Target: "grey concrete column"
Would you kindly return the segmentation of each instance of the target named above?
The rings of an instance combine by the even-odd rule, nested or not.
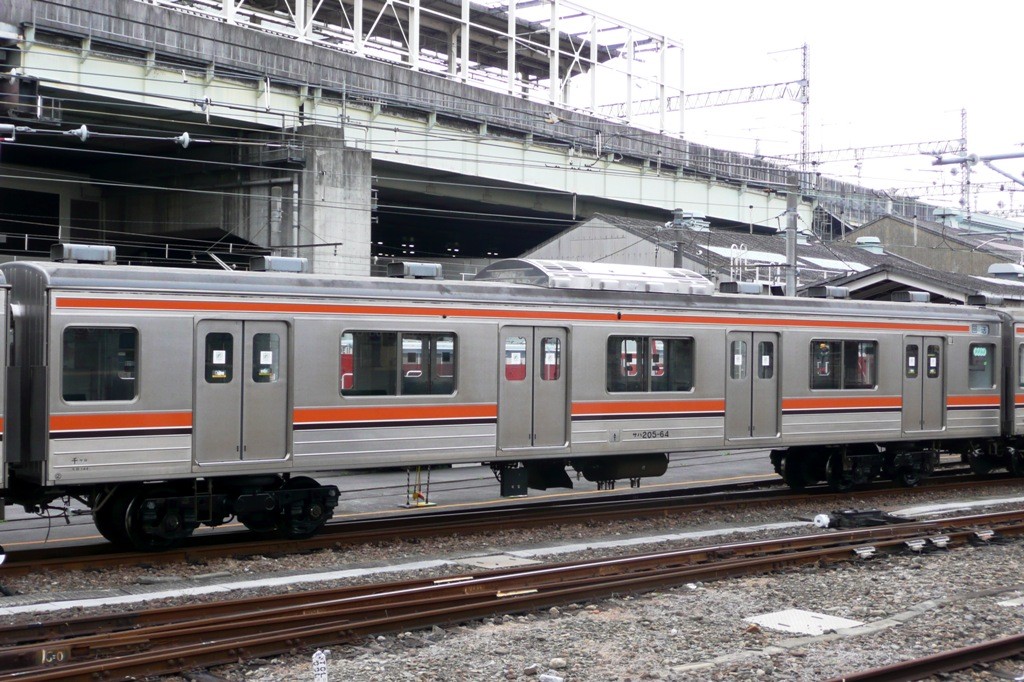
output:
[[[371,156],[369,152],[344,147],[341,129],[324,126],[307,126],[297,130],[299,140],[303,141],[306,162],[304,172],[299,173],[299,225],[296,231],[299,256],[309,258],[312,271],[317,274],[336,275],[369,275],[371,250]]]

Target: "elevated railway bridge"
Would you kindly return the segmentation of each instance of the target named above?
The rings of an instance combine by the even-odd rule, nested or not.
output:
[[[255,252],[306,255],[317,273],[366,274],[379,257],[478,259],[517,255],[595,211],[667,221],[676,207],[702,215],[713,224],[734,223],[762,229],[782,227],[795,168],[687,142],[682,134],[682,105],[681,44],[563,1],[479,3],[462,0],[299,0],[6,0],[0,8],[0,234],[0,254],[9,257],[41,257],[55,240],[111,241],[136,262],[187,260],[212,266],[210,252],[229,263]],[[799,219],[808,227],[825,181],[812,173],[797,173]],[[659,69],[641,78],[637,65],[642,54]],[[848,210],[871,210],[875,198],[867,196]],[[851,191],[829,186],[830,197]]]

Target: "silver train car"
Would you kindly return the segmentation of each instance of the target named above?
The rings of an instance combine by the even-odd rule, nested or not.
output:
[[[769,448],[777,471],[796,489],[822,480],[841,490],[883,475],[913,484],[931,471],[941,451],[959,453],[980,470],[1003,466],[1022,474],[1018,443],[1024,434],[1024,318],[986,307],[866,302],[713,293],[710,282],[690,271],[512,260],[493,264],[469,282],[375,278],[338,279],[294,273],[193,270],[63,262],[16,262],[0,265],[11,316],[3,493],[7,503],[36,508],[67,495],[87,503],[102,535],[116,543],[156,549],[187,538],[197,527],[236,520],[253,530],[299,537],[317,532],[337,506],[338,490],[309,476],[316,471],[489,462],[504,485],[571,486],[567,466],[599,484],[664,474],[670,451]]]

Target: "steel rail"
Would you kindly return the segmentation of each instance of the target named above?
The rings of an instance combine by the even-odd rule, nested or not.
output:
[[[744,556],[756,553],[772,553],[803,548],[868,542],[915,533],[926,534],[936,528],[935,523],[947,524],[951,526],[1007,523],[1016,520],[1018,512],[1008,511],[952,518],[945,521],[910,522],[896,526],[879,526],[830,532],[826,534],[808,534],[764,540],[727,543],[658,553],[654,555],[686,557],[690,564],[721,557]],[[105,632],[127,628],[161,624],[191,617],[189,611],[200,611],[207,616],[214,615],[215,606],[196,605],[191,607],[178,607],[127,613],[114,616],[86,616],[70,621],[64,618],[16,626],[0,626],[0,646],[8,647],[35,641]],[[273,605],[303,604],[339,596],[350,596],[378,590],[375,586],[351,586],[342,588],[309,591],[246,599],[239,599],[220,603],[220,611],[233,612],[249,605],[267,608]],[[520,569],[504,569],[485,572],[476,575],[503,575]],[[433,583],[432,579],[402,582],[409,587]]]
[[[775,570],[801,564],[841,561],[853,557],[853,549],[870,540],[875,549],[888,551],[905,546],[908,539],[940,531],[948,544],[964,544],[977,534],[963,525],[995,525],[1003,534],[1024,533],[1024,512],[1005,512],[893,527],[865,529],[817,536],[818,547],[813,547],[814,536],[804,536],[795,552],[735,558],[736,551],[757,553],[758,543],[734,543],[730,545],[542,567],[436,581],[377,592],[272,611],[248,611],[235,627],[228,619],[187,621],[127,632],[122,640],[111,635],[63,642],[18,652],[21,665],[34,661],[61,662],[53,667],[20,668],[0,679],[62,680],[93,679],[94,674],[133,676],[175,673],[189,667],[216,665],[247,657],[275,655],[296,649],[348,641],[373,633],[469,619],[496,613],[518,612],[556,604],[630,592],[647,591],[699,580],[710,580]],[[707,564],[692,566],[693,557],[701,554],[713,558]],[[87,660],[109,652],[123,652],[105,659]],[[783,539],[777,548],[794,539]]]
[[[832,679],[827,682],[909,682],[926,678],[930,676],[958,671],[980,664],[1003,660],[1024,654],[1024,634],[1020,634],[983,642],[969,646],[895,664],[843,675]]]

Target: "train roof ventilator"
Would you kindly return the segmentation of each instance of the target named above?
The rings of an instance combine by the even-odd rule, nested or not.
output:
[[[262,256],[257,256],[250,259],[250,270],[261,272],[276,272],[303,273],[308,270],[308,259],[300,257]]]
[[[67,244],[62,243],[52,245],[50,251],[50,259],[55,262],[76,263],[96,263],[108,265],[116,264],[116,250],[113,245]]]

